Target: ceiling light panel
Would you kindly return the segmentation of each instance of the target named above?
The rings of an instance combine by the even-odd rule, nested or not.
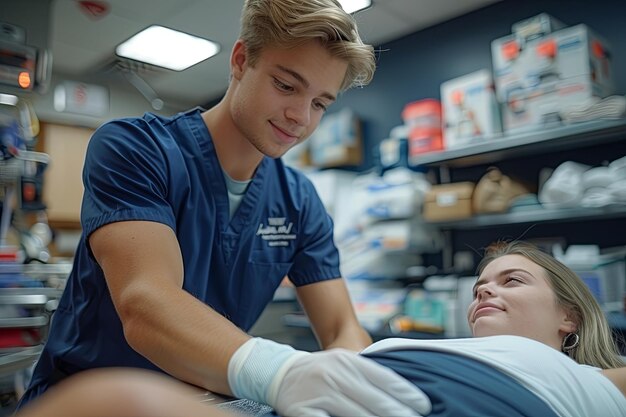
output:
[[[372,2],[371,0],[338,0],[344,10],[348,13],[354,13],[367,8],[371,6]]]
[[[206,39],[190,35],[161,26],[154,25],[149,27],[121,44],[116,48],[116,54],[123,57],[177,71],[181,71],[192,66],[217,54],[220,49],[219,44]]]

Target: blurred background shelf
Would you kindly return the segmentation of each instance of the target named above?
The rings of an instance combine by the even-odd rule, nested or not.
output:
[[[445,165],[453,167],[462,167],[496,162],[507,158],[525,156],[547,152],[588,146],[590,143],[599,144],[626,140],[626,118],[617,120],[601,120],[548,128],[542,130],[511,135],[505,135],[462,148],[422,154],[412,157],[411,164],[417,166],[430,166]]]
[[[542,208],[498,214],[482,215],[477,215],[470,218],[456,221],[435,222],[429,223],[443,229],[456,229],[460,230],[491,227],[498,226],[516,224],[549,222],[553,223],[558,222],[562,222],[581,221],[599,219],[611,219],[626,218],[626,205],[614,205],[602,207],[588,208],[581,207],[552,209],[554,208]]]

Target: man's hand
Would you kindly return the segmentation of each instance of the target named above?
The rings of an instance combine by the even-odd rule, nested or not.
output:
[[[387,416],[416,416],[430,414],[432,404],[425,394],[401,376],[369,359],[347,350],[337,349],[313,353],[297,351],[289,346],[258,338],[249,340],[235,353],[229,364],[229,382],[233,393],[241,398],[247,398],[266,403],[273,407],[279,415],[299,417],[306,416],[318,417]]]
[[[334,349],[297,357],[283,376],[275,398],[267,398],[279,414],[285,416],[312,416],[316,417],[335,416],[413,416],[430,414],[431,404],[427,396],[412,384],[391,370],[353,352],[341,349]]]

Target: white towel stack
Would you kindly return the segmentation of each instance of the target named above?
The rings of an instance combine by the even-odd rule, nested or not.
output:
[[[544,184],[539,193],[539,200],[542,205],[553,208],[562,208],[575,207],[579,206],[583,196],[583,190],[581,186],[583,173],[587,171],[590,167],[586,165],[577,163],[572,161],[566,161],[557,167],[549,178]]]
[[[626,96],[615,95],[600,99],[596,99],[579,107],[573,107],[563,112],[561,116],[565,121],[575,123],[595,120],[600,119],[617,119],[626,117]]]
[[[602,207],[612,204],[626,204],[626,156],[612,162],[607,166],[592,167],[572,161],[567,161],[557,167],[541,189],[539,193],[539,202],[546,207],[555,208],[588,207]]]
[[[612,162],[609,166],[613,180],[608,188],[615,201],[621,203],[626,203],[626,156],[623,157]]]

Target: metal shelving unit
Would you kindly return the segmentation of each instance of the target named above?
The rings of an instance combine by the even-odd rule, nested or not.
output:
[[[495,162],[514,157],[530,156],[563,150],[622,141],[626,142],[626,118],[617,120],[602,120],[555,127],[548,129],[511,135],[504,135],[498,138],[461,148],[419,155],[413,158],[412,164],[440,169],[441,180],[449,177],[448,168],[459,168]],[[626,217],[626,205],[615,204],[603,207],[551,208],[541,207],[499,214],[477,215],[471,218],[456,221],[434,222],[430,223],[443,229],[454,230],[466,230],[514,224],[535,223],[551,223],[581,220],[609,219]],[[616,158],[624,155],[615,155]]]
[[[56,309],[59,300],[62,295],[65,282],[71,269],[71,264],[21,264],[1,263],[0,268],[1,284],[0,289],[0,308],[3,312],[0,316],[0,333],[11,336],[0,341],[0,377],[11,378],[17,372],[31,366],[38,358],[46,338],[51,316]]]
[[[600,144],[626,140],[626,118],[617,120],[601,120],[554,127],[539,131],[528,132],[511,135],[505,135],[462,148],[418,155],[412,158],[411,164],[415,166],[438,166],[461,167],[494,162],[505,158],[525,156],[553,151],[566,148],[571,149],[587,146],[591,143]]]
[[[440,182],[445,183],[450,182],[450,170],[494,163],[511,159],[526,158],[571,150],[626,142],[626,118],[616,120],[600,120],[574,124],[548,127],[542,130],[502,136],[461,148],[423,154],[414,157],[410,162],[415,166],[420,166],[438,170]],[[455,231],[469,231],[504,226],[530,224],[546,224],[626,218],[626,204],[615,204],[610,206],[600,207],[552,208],[539,205],[505,213],[478,215],[466,219],[428,223],[441,229],[449,243],[442,253],[444,268],[451,267],[452,262],[451,233]],[[626,155],[626,145],[624,153],[611,156],[617,158]]]
[[[626,217],[626,205],[614,205],[605,207],[589,208],[540,208],[500,214],[482,215],[478,215],[471,218],[456,221],[438,222],[429,223],[441,228],[450,229],[465,230],[514,224],[537,223],[551,223],[584,220],[622,218]]]

